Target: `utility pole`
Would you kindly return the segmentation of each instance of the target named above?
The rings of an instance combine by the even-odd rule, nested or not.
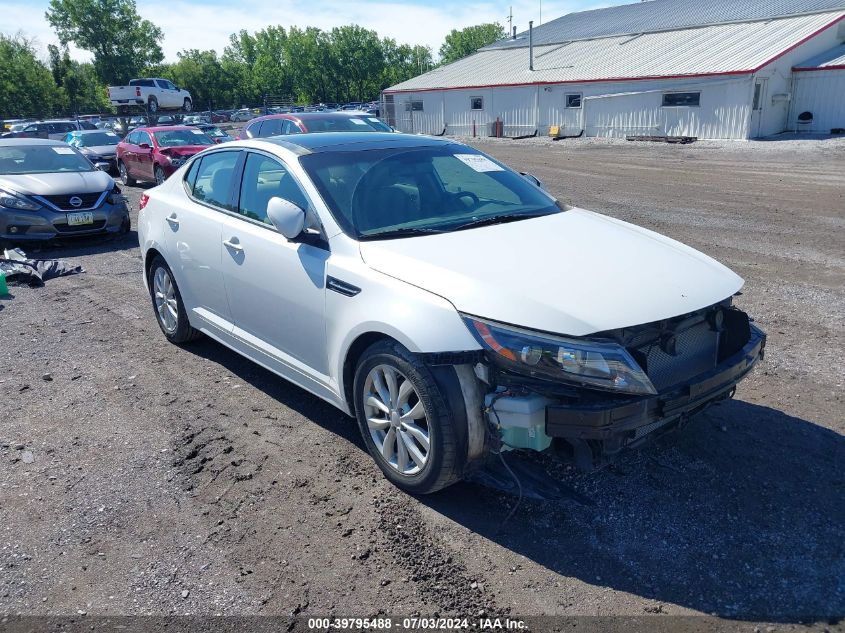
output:
[[[539,0],[539,16],[538,25],[541,25],[542,23],[542,0]]]
[[[508,21],[509,26],[508,31],[508,35],[512,34],[513,28],[513,22],[512,5],[509,10]]]

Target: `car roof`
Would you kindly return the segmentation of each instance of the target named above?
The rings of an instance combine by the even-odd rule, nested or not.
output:
[[[95,134],[99,133],[100,134],[109,132],[107,130],[99,129],[100,128],[93,130],[89,129],[77,130],[73,130],[69,132],[70,134],[82,136],[90,134]]]
[[[59,140],[45,139],[19,138],[14,138],[12,139],[0,139],[0,147],[11,146],[31,146],[35,145],[50,146],[61,146],[68,147],[65,143]]]
[[[329,151],[356,151],[374,149],[408,148],[423,147],[441,147],[453,144],[459,144],[454,141],[420,135],[401,134],[384,132],[375,132],[364,134],[356,132],[326,132],[289,135],[258,139],[253,141],[268,142],[285,147],[299,154],[328,152]]]

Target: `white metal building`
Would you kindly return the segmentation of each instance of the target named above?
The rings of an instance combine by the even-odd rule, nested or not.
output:
[[[489,135],[496,119],[502,121],[505,137],[548,133],[550,126],[560,126],[565,136],[669,135],[717,139],[748,139],[797,129],[826,133],[845,124],[845,0],[651,0],[647,2],[569,14],[515,37],[495,43],[468,57],[389,88],[383,94],[388,121],[402,131],[428,134]]]

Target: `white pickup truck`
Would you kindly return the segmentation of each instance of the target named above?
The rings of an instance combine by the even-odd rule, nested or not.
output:
[[[190,92],[180,89],[168,80],[159,78],[145,78],[141,79],[131,79],[128,86],[108,86],[108,97],[112,105],[117,106],[118,110],[126,109],[130,106],[145,106],[150,113],[155,113],[161,110],[183,110],[189,113],[192,109],[192,98]]]

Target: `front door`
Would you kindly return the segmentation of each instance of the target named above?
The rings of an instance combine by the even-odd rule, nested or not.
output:
[[[763,135],[763,128],[762,124],[763,114],[763,109],[766,97],[767,83],[767,79],[758,79],[755,80],[752,102],[751,123],[750,134],[751,138],[757,138]]]
[[[140,180],[149,181],[154,180],[153,169],[153,141],[149,132],[139,130],[137,140],[138,146],[134,148],[133,176]]]
[[[242,152],[235,150],[213,152],[194,162],[185,176],[185,186],[189,195],[182,205],[166,212],[168,252],[176,253],[177,260],[170,263],[187,310],[198,316],[213,329],[229,334],[232,329],[232,319],[221,269],[222,223],[227,211],[231,211],[236,169]]]
[[[305,209],[310,208],[307,198],[284,164],[274,157],[256,152],[250,152],[244,165],[237,214],[225,216],[222,237],[223,249],[221,266],[235,326],[234,333],[256,351],[257,360],[298,383],[319,391],[328,380],[324,308],[325,296],[325,268],[329,253],[328,248],[288,240],[273,227],[267,216],[267,204],[272,197],[281,197]],[[314,384],[314,373],[321,375]]]

